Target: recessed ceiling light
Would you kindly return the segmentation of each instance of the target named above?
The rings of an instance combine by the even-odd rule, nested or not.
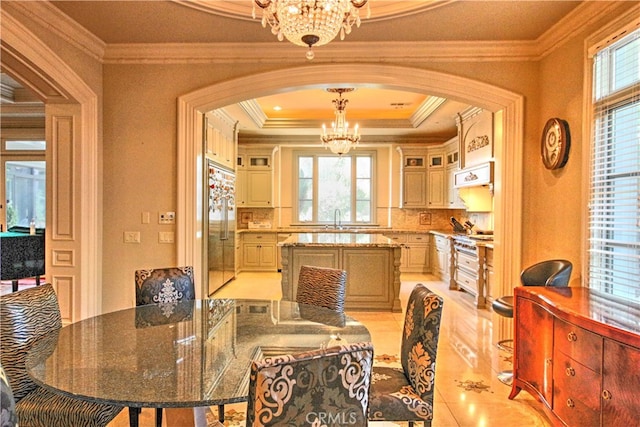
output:
[[[281,111],[282,109],[282,107],[281,106],[277,106],[277,105],[272,108],[276,111]]]

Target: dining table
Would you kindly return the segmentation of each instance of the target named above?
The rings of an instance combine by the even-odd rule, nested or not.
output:
[[[27,371],[36,383],[54,392],[89,401],[105,403],[129,408],[130,424],[135,425],[141,408],[203,408],[247,401],[251,362],[269,356],[294,353],[346,343],[371,341],[370,333],[364,325],[350,316],[320,307],[281,300],[233,299],[199,299],[133,307],[88,318],[65,326],[41,339],[27,355]],[[192,419],[197,426],[202,416],[195,414]]]

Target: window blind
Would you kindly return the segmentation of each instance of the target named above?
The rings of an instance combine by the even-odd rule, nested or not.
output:
[[[589,254],[588,287],[640,305],[640,30],[635,30],[618,41],[599,50],[594,56],[593,89],[593,137],[591,151],[591,171],[589,217]]]

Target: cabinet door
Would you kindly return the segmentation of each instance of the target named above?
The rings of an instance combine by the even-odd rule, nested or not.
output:
[[[271,269],[276,269],[276,246],[272,244],[264,245],[264,244],[260,246],[260,266]]]
[[[404,172],[404,194],[403,207],[427,207],[426,173],[424,170],[420,171],[408,170]]]
[[[272,175],[270,170],[259,170],[257,171],[248,171],[246,180],[247,184],[246,190],[247,206],[256,207],[272,207]]]
[[[440,169],[436,170],[430,170],[428,174],[428,202],[429,208],[443,208],[449,206],[445,206],[445,175],[444,170]]]
[[[252,244],[244,243],[243,245],[242,264],[244,268],[255,268],[260,266],[260,248],[258,244]]]
[[[604,339],[603,383],[602,398],[602,426],[629,426],[637,424],[640,413],[640,399],[638,399],[638,390],[640,390],[640,349],[630,347],[608,339]]]
[[[236,191],[235,196],[236,206],[240,208],[247,206],[247,174],[246,170],[242,169],[238,169],[236,177],[236,185],[235,189]]]
[[[525,385],[530,393],[537,393],[547,406],[551,408],[552,400],[553,324],[554,320],[552,315],[540,305],[525,298],[516,298],[515,317],[515,335],[514,376],[518,386]]]

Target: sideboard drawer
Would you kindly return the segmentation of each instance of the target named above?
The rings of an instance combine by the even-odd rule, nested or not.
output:
[[[601,336],[565,321],[556,318],[554,324],[554,349],[560,351],[574,360],[584,365],[598,373],[602,372],[601,371],[603,344],[603,340]]]
[[[600,396],[599,389],[592,386],[600,382],[600,374],[577,362],[562,352],[556,351],[554,357],[553,365],[554,391],[554,407],[557,405],[566,405],[567,400],[580,401],[587,407],[595,411],[599,410],[600,406]]]

